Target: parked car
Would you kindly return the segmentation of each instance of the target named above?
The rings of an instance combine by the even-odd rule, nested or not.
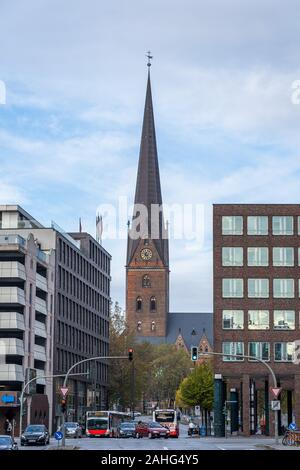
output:
[[[135,410],[134,414],[134,417],[140,417],[142,414],[143,413],[137,412]]]
[[[0,451],[5,450],[18,450],[18,448],[17,444],[10,435],[0,435]]]
[[[156,422],[143,422],[139,421],[136,427],[136,436],[137,438],[141,438],[145,436],[147,436],[150,438],[161,437],[168,438],[169,436],[170,430]]]
[[[136,423],[132,421],[128,421],[130,422],[124,422],[119,424],[117,431],[117,437],[123,438],[132,437],[136,438]]]
[[[21,446],[23,446],[33,444],[39,444],[44,445],[49,444],[50,440],[49,432],[48,431],[45,425],[40,425],[36,424],[36,425],[28,425],[21,437]]]
[[[66,437],[75,438],[82,438],[82,427],[76,422],[66,422],[65,425],[65,433]]]

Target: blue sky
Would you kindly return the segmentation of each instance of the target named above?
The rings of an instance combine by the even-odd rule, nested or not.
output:
[[[177,240],[170,243],[171,285],[171,310],[176,311],[206,311],[212,309],[212,203],[239,202],[300,202],[299,186],[300,168],[300,107],[291,103],[292,82],[300,79],[299,45],[299,1],[286,1],[180,0],[112,0],[108,2],[93,0],[26,0],[2,0],[0,4],[0,40],[1,48],[0,79],[6,83],[7,103],[0,106],[0,203],[18,203],[48,226],[52,219],[69,231],[76,230],[81,215],[84,229],[94,234],[96,208],[103,203],[117,204],[118,195],[133,199],[146,83],[146,50],[153,51],[152,84],[163,196],[166,203],[204,204],[204,244]],[[124,306],[126,240],[105,240],[104,245],[112,255],[112,298]]]

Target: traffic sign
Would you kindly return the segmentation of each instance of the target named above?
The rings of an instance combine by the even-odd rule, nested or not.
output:
[[[271,392],[276,400],[280,394],[282,390],[282,388],[280,387],[274,388],[276,387],[272,388],[274,387],[270,387]]]
[[[54,436],[57,441],[58,441],[62,440],[63,436],[62,432],[58,431],[56,432],[55,432]]]
[[[67,394],[69,389],[67,388],[69,387],[61,387],[61,389],[60,389],[63,396],[64,398]]]
[[[291,430],[296,430],[297,428],[296,423],[293,422],[289,424],[288,428]]]
[[[274,411],[279,411],[280,409],[280,401],[278,400],[272,400],[271,403],[271,409]]]

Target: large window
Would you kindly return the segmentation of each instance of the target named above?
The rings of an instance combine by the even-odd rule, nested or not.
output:
[[[136,302],[136,311],[141,311],[142,309],[142,299],[141,297],[137,297]]]
[[[223,318],[223,329],[243,329],[244,327],[244,314],[243,310],[223,310],[222,314]]]
[[[156,311],[157,307],[156,297],[152,296],[150,299],[150,311]]]
[[[249,355],[263,360],[268,361],[270,360],[270,343],[266,342],[249,342],[248,348],[249,352]],[[250,361],[255,359],[249,359]]]
[[[268,298],[269,296],[269,280],[267,279],[261,279],[255,278],[253,279],[248,279],[248,297],[251,298]]]
[[[247,234],[250,235],[267,235],[268,233],[268,217],[266,216],[248,216],[247,219]]]
[[[273,282],[273,294],[274,298],[294,298],[294,280],[292,279],[274,279]]]
[[[273,250],[273,265],[276,266],[294,266],[294,248],[292,247],[274,247]]]
[[[292,362],[294,359],[295,346],[294,343],[290,342],[284,343],[285,342],[282,342],[278,343],[274,343],[274,360],[277,361],[288,362]]]
[[[248,252],[248,266],[268,266],[269,262],[268,255],[268,248],[266,247],[248,247],[247,254]]]
[[[293,229],[293,216],[272,216],[272,221],[273,235],[293,235],[294,230]]]
[[[227,362],[232,361],[244,361],[244,357],[238,357],[239,354],[240,355],[244,355],[244,343],[242,342],[223,342],[222,347],[222,352],[225,354],[237,355],[237,356],[223,356],[223,361]]]
[[[243,233],[243,217],[241,216],[223,216],[222,219],[222,234],[225,235],[242,235]]]
[[[151,286],[151,281],[149,275],[144,275],[142,279],[142,287],[146,288],[150,288]]]
[[[222,282],[222,292],[223,298],[242,298],[243,296],[243,279],[233,279],[229,278],[231,279],[223,279]]]
[[[286,330],[295,329],[295,311],[291,310],[274,310],[274,329]]]
[[[225,266],[243,266],[243,248],[241,247],[223,247],[222,250],[222,265]]]
[[[251,330],[268,330],[269,328],[269,311],[267,310],[249,310],[248,313],[248,329]]]

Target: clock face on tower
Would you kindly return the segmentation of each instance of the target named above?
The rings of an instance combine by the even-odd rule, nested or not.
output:
[[[152,257],[152,253],[151,249],[147,248],[143,248],[145,249],[142,249],[140,255],[141,253],[141,258],[144,260],[150,260]]]

